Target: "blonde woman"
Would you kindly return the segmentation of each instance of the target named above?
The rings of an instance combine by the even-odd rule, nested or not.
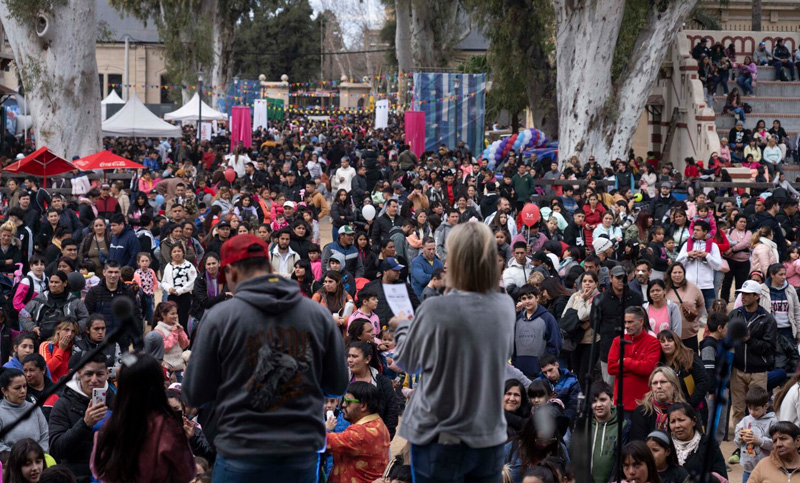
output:
[[[212,202],[212,206],[218,206],[222,209],[222,213],[225,214],[232,212],[234,210],[234,206],[232,202],[232,196],[230,188],[226,186],[219,187],[219,189]]]
[[[17,229],[13,221],[8,221],[0,225],[0,272],[13,278],[13,273],[17,268],[16,263],[22,263],[22,253],[19,246],[19,242],[15,237]]]
[[[657,430],[668,431],[668,419],[667,410],[669,406],[677,402],[686,402],[677,374],[670,367],[660,366],[653,370],[650,376],[648,384],[650,388],[634,411],[631,420],[630,441],[645,440],[650,432]]]
[[[779,258],[777,245],[773,240],[773,231],[769,226],[763,226],[751,237],[750,247],[752,251],[750,259],[750,273],[757,271],[766,277],[768,268],[773,264],[778,263]]]
[[[446,295],[429,299],[419,307],[412,321],[399,314],[389,321],[390,328],[395,330],[395,363],[403,369],[422,368],[422,373],[398,434],[411,442],[411,459],[417,460],[427,459],[431,464],[413,468],[416,479],[458,481],[501,481],[504,448],[507,437],[505,424],[495,424],[504,420],[502,399],[496,395],[504,393],[507,361],[513,350],[513,337],[516,317],[512,298],[496,290],[501,275],[495,238],[488,227],[482,223],[468,222],[455,226],[447,237],[446,246],[448,255],[447,282],[449,290]],[[478,460],[475,465],[446,474],[440,472],[454,468],[444,463],[436,438],[441,434],[457,434],[461,444],[452,446],[445,456],[450,461],[463,458],[468,453]],[[470,403],[453,406],[451,401],[469,399]],[[482,388],[478,397],[473,391],[476,387]],[[480,350],[480,357],[474,357],[474,350]],[[452,351],[455,346],[465,350]]]

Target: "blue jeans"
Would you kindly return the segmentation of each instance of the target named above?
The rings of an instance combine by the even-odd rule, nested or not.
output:
[[[752,85],[752,77],[748,76],[739,76],[736,81],[738,86],[742,89],[744,95],[749,95],[755,94]]]
[[[470,448],[464,444],[444,445],[433,442],[426,445],[411,445],[411,463],[413,479],[413,483],[447,483],[452,482],[501,483],[504,460],[504,444],[486,448]]]
[[[244,458],[226,458],[218,455],[213,471],[213,483],[260,483],[266,481],[271,481],[285,483],[317,483],[318,477],[319,454],[315,453],[297,455],[263,456]]]
[[[714,289],[701,289],[704,298],[706,311],[708,311],[713,303],[716,297],[716,293]]]
[[[745,113],[742,107],[729,107],[728,109],[734,113],[740,118],[742,122],[746,122],[746,118]]]
[[[145,314],[143,314],[147,323],[151,325],[153,321],[154,309],[154,295],[149,295],[142,293],[142,299],[144,303],[145,309]]]
[[[792,62],[783,63],[781,60],[777,59],[772,62],[776,70],[776,76],[775,80],[780,80],[781,72],[782,68],[788,69],[792,80],[796,79],[795,78],[795,74],[794,65]]]
[[[747,483],[748,480],[750,476],[750,472],[746,471],[743,471],[742,483]]]

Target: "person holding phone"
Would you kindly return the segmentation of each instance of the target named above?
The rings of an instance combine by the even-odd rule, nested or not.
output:
[[[93,430],[101,426],[114,404],[114,393],[108,390],[107,356],[101,353],[96,355],[77,373],[78,377],[68,383],[61,397],[53,395],[44,403],[53,407],[50,413],[50,454],[61,464],[73,471],[79,481],[90,478],[89,461],[93,446]],[[99,394],[105,391],[105,403]],[[99,390],[97,396],[94,395],[95,389]]]

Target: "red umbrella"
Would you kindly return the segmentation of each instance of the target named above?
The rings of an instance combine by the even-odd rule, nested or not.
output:
[[[108,151],[104,151],[99,152],[74,161],[74,165],[83,170],[95,170],[129,169],[142,169],[146,167]]]
[[[53,176],[69,172],[73,170],[77,169],[73,164],[57,155],[50,150],[45,145],[24,158],[8,166],[5,170],[14,173],[20,172],[38,176],[43,178],[43,187],[46,187],[46,182],[47,176]]]

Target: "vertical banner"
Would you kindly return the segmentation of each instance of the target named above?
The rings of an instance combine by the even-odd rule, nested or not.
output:
[[[204,140],[210,141],[212,136],[213,127],[212,122],[205,121],[201,123],[201,139]]]
[[[413,101],[412,108],[425,113],[426,119],[426,142],[425,151],[435,151],[443,144],[453,149],[459,141],[464,141],[476,157],[483,151],[485,108],[486,74],[414,73]]]
[[[267,109],[268,103],[266,99],[257,99],[254,101],[253,114],[253,126],[252,126],[254,130],[260,127],[267,128],[268,126]]]
[[[284,101],[281,99],[267,98],[268,106],[268,119],[271,120],[283,121],[284,117]]]
[[[410,111],[405,111],[404,123],[405,129],[405,142],[409,145],[411,150],[420,158],[425,151],[426,135],[426,116],[424,112],[418,111]]]
[[[388,125],[389,100],[380,100],[375,103],[375,129],[386,129]]]
[[[249,148],[252,146],[252,134],[250,112],[250,108],[243,106],[232,106],[231,121],[231,153],[241,142],[244,147]]]

